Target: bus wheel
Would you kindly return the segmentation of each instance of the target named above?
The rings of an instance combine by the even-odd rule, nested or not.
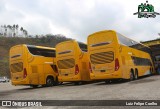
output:
[[[138,70],[136,68],[135,72],[136,70],[135,75],[135,80],[138,79]]]
[[[64,83],[62,82],[57,83],[60,85],[61,85]]]
[[[105,80],[106,85],[107,84],[111,83],[111,80]]]
[[[51,77],[47,77],[46,82],[46,86],[49,87],[53,86],[54,82],[53,78]]]
[[[52,80],[55,80],[53,82],[54,87],[55,86],[59,85],[58,78],[56,77],[57,78]]]
[[[55,86],[57,86],[59,84],[58,81],[54,81],[53,84]]]
[[[37,88],[39,86],[37,85],[29,85],[33,88]]]
[[[152,75],[152,71],[153,71],[151,67],[150,69],[150,77]]]
[[[80,85],[82,83],[77,81],[73,83],[75,84],[73,85]]]
[[[134,79],[134,75],[132,69],[130,72],[130,81],[133,81]]]

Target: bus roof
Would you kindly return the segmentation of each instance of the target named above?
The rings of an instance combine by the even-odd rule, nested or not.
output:
[[[17,46],[25,46],[29,47],[38,48],[46,49],[55,50],[55,48],[50,47],[38,46],[34,45],[22,44],[17,44],[19,45],[12,46],[11,49]]]
[[[92,36],[93,35],[98,34],[104,32],[112,32],[117,33],[125,37],[126,38],[127,38],[136,42],[148,48],[149,48],[149,47],[135,40],[125,36],[119,33],[114,30],[101,30],[103,31],[99,31],[89,35],[88,38]]]
[[[91,37],[93,35],[98,34],[104,32],[115,32],[116,34],[116,31],[114,30],[101,30],[103,31],[99,31],[91,34],[87,37]]]

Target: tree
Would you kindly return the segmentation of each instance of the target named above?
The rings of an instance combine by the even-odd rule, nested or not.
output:
[[[15,31],[16,27],[15,23],[12,28],[13,33],[13,37],[17,36],[16,35]]]
[[[24,30],[22,26],[20,29],[22,35],[23,37],[23,30]]]
[[[4,32],[3,31],[3,25],[1,25],[1,33],[2,37]]]
[[[26,38],[28,34],[26,30],[23,30],[23,33]]]
[[[19,25],[17,23],[16,28],[16,34],[18,38],[18,31]]]
[[[7,34],[7,27],[8,26],[4,25],[4,30],[5,30],[4,35],[6,38]]]
[[[12,37],[12,26],[11,25],[7,25],[8,32],[8,36],[11,37]]]

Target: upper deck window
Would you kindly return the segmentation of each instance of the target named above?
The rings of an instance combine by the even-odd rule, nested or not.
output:
[[[87,45],[83,43],[79,42],[78,43],[81,50],[87,52]]]
[[[135,49],[143,51],[148,53],[151,54],[151,49],[150,48],[145,46],[142,44],[137,42],[122,35],[118,33],[117,34],[119,43],[130,47]]]
[[[27,46],[30,53],[34,55],[37,55],[47,57],[55,57],[55,50],[46,49],[42,48],[38,48],[35,46]]]

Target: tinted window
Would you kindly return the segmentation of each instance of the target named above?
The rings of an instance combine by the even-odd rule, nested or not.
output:
[[[125,37],[122,35],[118,33],[117,34],[120,45],[121,44],[128,46],[132,48],[146,52],[150,54],[151,56],[151,49],[143,45],[142,44],[135,41],[126,37]]]
[[[146,58],[143,58],[132,56],[132,59],[135,65],[149,66],[151,66],[152,65],[150,60]]]
[[[160,55],[156,55],[155,58],[156,61],[160,61]]]
[[[122,35],[118,33],[117,32],[119,43],[124,45],[129,46],[137,45],[138,43],[137,42],[125,37]]]
[[[29,50],[31,54],[36,55],[47,57],[55,57],[55,50],[50,50],[46,49],[38,48],[32,46],[28,46],[28,50]]]
[[[78,43],[81,50],[87,52],[87,45],[83,43],[79,42]]]

